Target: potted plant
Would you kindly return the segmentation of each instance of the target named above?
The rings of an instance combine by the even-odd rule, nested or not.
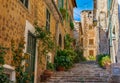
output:
[[[109,65],[110,67],[111,61],[109,56],[106,56],[102,58],[101,63],[101,64],[103,68],[107,68]]]
[[[51,76],[53,73],[54,68],[54,64],[53,64],[49,62],[47,62],[47,68],[44,72],[44,75],[48,76],[46,77],[51,77]]]
[[[72,54],[69,50],[59,50],[58,49],[57,54],[55,57],[55,65],[57,70],[60,71],[65,71],[63,70],[67,69],[71,67],[73,63],[73,59]]]
[[[47,66],[46,70],[44,70],[43,74],[41,76],[41,81],[43,82],[50,78],[52,76],[54,69],[54,64],[49,62],[47,62]]]
[[[101,54],[97,56],[97,60],[99,65],[103,68],[108,68],[106,67],[110,66],[111,62],[110,57],[110,55],[106,54]]]
[[[65,69],[66,64],[65,61],[65,56],[56,56],[55,59],[56,67],[58,71],[64,71]]]

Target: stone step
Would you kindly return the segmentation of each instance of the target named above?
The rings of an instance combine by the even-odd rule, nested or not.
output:
[[[67,71],[57,72],[55,72],[53,76],[46,82],[44,83],[109,83],[108,80],[109,82],[109,77],[110,73],[106,70],[101,68],[93,61],[93,62],[91,61],[90,63],[90,61],[86,63],[82,62],[84,63],[75,64],[73,68]]]
[[[109,79],[105,79],[101,78],[103,79],[97,78],[78,78],[80,79],[76,78],[70,78],[72,79],[68,78],[70,79],[66,78],[67,79],[60,78],[62,79],[58,79],[54,80],[50,79],[49,82],[60,82],[58,81],[67,82],[107,82],[108,80]]]
[[[52,82],[61,80],[65,82],[67,81],[71,82],[75,81],[79,81],[83,82],[81,81],[87,82],[91,82],[89,81],[96,82],[104,82],[108,81],[109,77],[108,76],[98,77],[94,77],[96,76],[91,77],[87,76],[88,77],[84,77],[80,76],[82,77],[78,76],[80,77],[76,76],[66,76],[68,77],[65,76],[61,77],[51,77],[49,80],[49,82],[54,81]]]

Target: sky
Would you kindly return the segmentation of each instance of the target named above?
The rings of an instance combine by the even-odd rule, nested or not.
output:
[[[93,0],[76,0],[77,6],[78,7],[74,8],[74,20],[79,21],[80,21],[81,17],[80,19],[80,12],[83,10],[93,10]]]

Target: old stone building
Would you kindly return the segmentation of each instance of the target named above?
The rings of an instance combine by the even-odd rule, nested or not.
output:
[[[109,54],[109,41],[107,33],[109,32],[107,32],[108,30],[107,24],[108,26],[107,22],[107,18],[108,20],[107,15],[108,13],[107,8],[108,6],[107,1],[109,0],[95,0],[95,6],[96,4],[94,11],[97,11],[93,14],[97,13],[96,14],[95,16],[97,16],[93,18],[97,19],[97,28],[96,26],[98,33],[98,38],[99,38],[97,42],[98,42],[98,54]]]
[[[80,28],[80,22],[78,21],[74,21],[74,31],[73,31],[75,42],[75,47],[78,48],[76,47],[80,46],[80,38],[79,40],[80,36],[80,30],[81,26]]]
[[[29,72],[33,72],[33,76],[34,75],[31,81],[31,83],[39,83],[40,81],[40,76],[42,73],[46,68],[46,57],[41,55],[40,52],[40,41],[36,39],[35,35],[34,34],[35,32],[34,23],[37,22],[39,27],[41,27],[45,29],[50,32],[51,32],[53,39],[54,42],[56,42],[56,44],[62,48],[64,48],[64,38],[67,33],[72,35],[69,23],[73,20],[73,7],[77,6],[76,5],[75,0],[33,0],[0,0],[0,10],[2,11],[0,14],[0,45],[2,45],[4,47],[9,48],[6,55],[5,56],[5,63],[4,67],[8,70],[7,74],[9,74],[10,78],[12,81],[16,81],[15,78],[15,68],[16,67],[12,66],[13,57],[12,50],[12,46],[11,46],[13,42],[10,41],[14,41],[14,47],[16,50],[21,42],[21,41],[25,42],[23,51],[25,52],[23,53],[28,53],[30,58],[28,62],[30,64],[28,68]],[[64,20],[63,18],[62,12],[58,9],[62,7],[63,9],[64,7],[67,12],[66,14],[65,12],[66,17]],[[50,61],[53,62],[54,60],[54,56],[55,52],[51,52],[50,55]]]
[[[116,63],[117,60],[119,56],[119,52],[118,47],[119,47],[118,43],[119,37],[119,25],[118,10],[118,0],[94,0],[94,13],[95,17],[93,17],[97,19],[97,26],[96,26],[98,34],[98,39],[99,37],[98,42],[99,46],[98,47],[98,54],[110,54],[112,63]]]
[[[118,63],[120,59],[118,58],[120,57],[119,54],[120,54],[118,48],[120,49],[119,46],[119,20],[118,13],[119,15],[118,10],[118,0],[112,0],[108,2],[109,7],[108,8],[108,19],[109,17],[108,21],[108,25],[109,31],[108,29],[109,35],[108,35],[110,42],[110,51],[111,59],[112,63],[116,63],[118,59]]]
[[[90,56],[96,57],[97,50],[96,35],[96,28],[94,28],[93,23],[93,11],[87,10],[85,10],[81,12],[81,24],[83,31],[83,49],[84,53],[83,51],[84,54],[83,55],[88,58]]]

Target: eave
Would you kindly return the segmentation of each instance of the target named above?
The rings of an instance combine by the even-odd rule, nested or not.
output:
[[[49,8],[55,19],[55,20],[59,22],[60,21],[61,23],[63,19],[62,16],[59,11],[54,1],[55,0],[44,0],[46,4]]]
[[[72,0],[73,6],[73,7],[77,7],[76,0]]]

